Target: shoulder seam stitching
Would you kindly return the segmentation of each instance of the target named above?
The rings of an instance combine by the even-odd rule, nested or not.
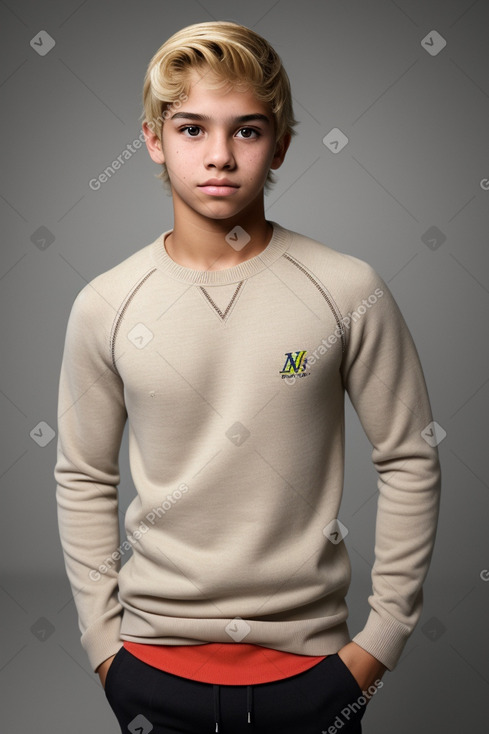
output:
[[[154,265],[151,269],[144,274],[137,283],[133,285],[127,293],[120,305],[119,309],[114,319],[110,336],[109,346],[112,364],[116,372],[120,375],[119,371],[116,365],[115,354],[115,343],[120,324],[126,310],[131,300],[139,289],[144,283],[157,269]]]
[[[338,327],[341,333],[342,352],[345,352],[346,348],[346,332],[342,321],[343,317],[339,308],[328,289],[315,278],[303,264],[287,253],[283,253],[283,257],[287,259],[306,275],[319,291],[327,303],[336,321]]]

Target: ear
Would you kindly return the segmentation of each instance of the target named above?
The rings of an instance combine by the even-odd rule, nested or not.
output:
[[[277,169],[281,166],[283,162],[291,141],[291,133],[284,133],[281,139],[277,141],[273,159],[270,168],[273,169]]]
[[[144,135],[147,149],[152,160],[157,163],[163,164],[165,161],[163,152],[161,142],[157,135],[152,130],[148,123],[144,122],[142,126],[142,130]]]

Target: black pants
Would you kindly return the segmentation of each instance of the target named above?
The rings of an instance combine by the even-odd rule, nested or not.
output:
[[[215,734],[274,734],[361,734],[361,721],[367,702],[353,675],[337,654],[331,655],[307,671],[279,681],[254,685],[216,685],[194,681],[162,671],[140,660],[122,647],[115,656],[105,680],[105,695],[121,727],[122,734]]]

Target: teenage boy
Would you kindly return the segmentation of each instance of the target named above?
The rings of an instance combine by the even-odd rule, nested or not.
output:
[[[368,264],[265,219],[263,190],[284,159],[295,126],[288,78],[276,53],[262,37],[240,25],[224,22],[195,24],[174,34],[151,59],[144,82],[144,135],[151,159],[161,165],[173,197],[174,227],[82,288],[69,316],[59,387],[59,443],[55,470],[60,537],[79,618],[82,644],[124,732],[280,732],[284,734],[358,734],[368,701],[381,688],[383,671],[394,669],[422,610],[422,589],[435,539],[441,477],[437,448],[424,438],[433,419],[422,370],[409,330],[385,282]],[[346,623],[350,566],[344,538],[348,530],[338,518],[343,487],[345,390],[372,445],[379,490],[370,612],[364,627],[352,639]],[[130,469],[137,493],[125,513],[126,541],[120,542],[118,520],[119,448],[128,418]]]

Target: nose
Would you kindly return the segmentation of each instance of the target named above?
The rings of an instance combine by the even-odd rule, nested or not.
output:
[[[235,167],[235,161],[232,149],[232,143],[225,131],[215,131],[207,138],[204,163],[206,168],[231,169]]]

